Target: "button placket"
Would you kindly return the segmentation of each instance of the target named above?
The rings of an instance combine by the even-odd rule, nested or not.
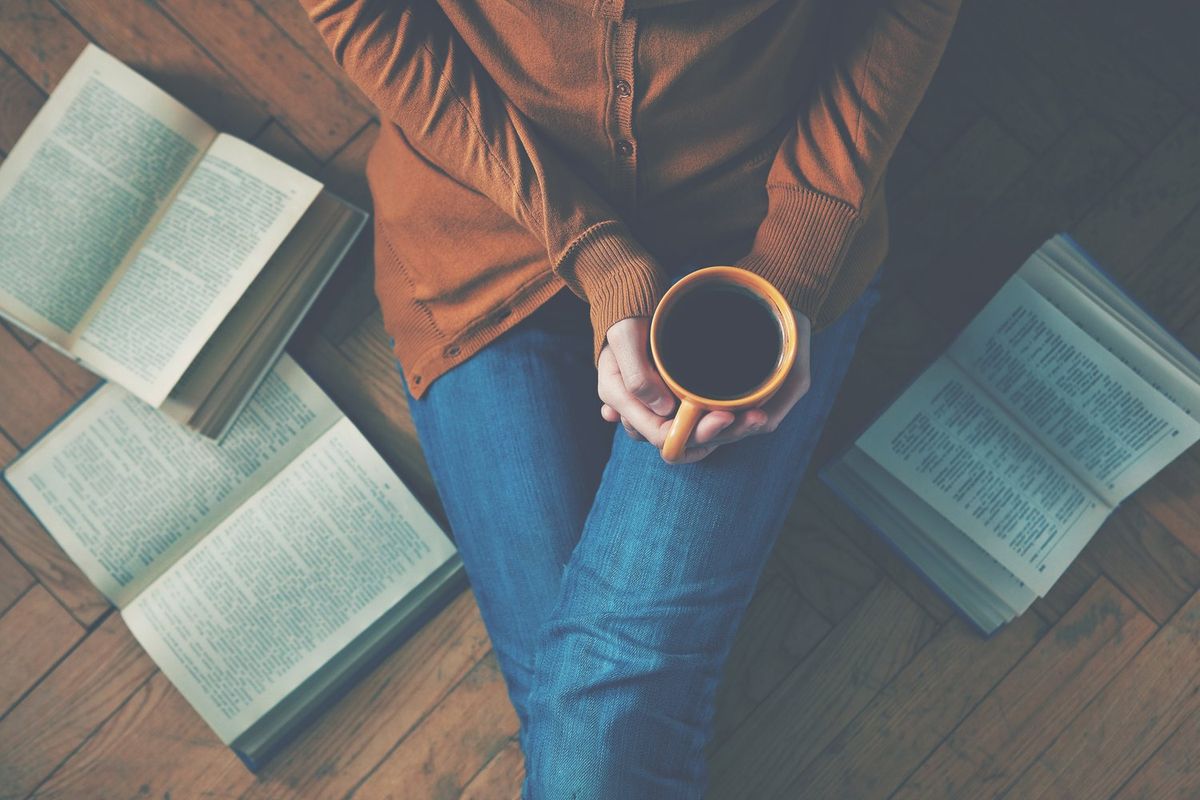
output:
[[[633,111],[636,86],[634,70],[637,17],[631,15],[611,23],[614,29],[611,44],[610,62],[612,70],[613,118],[609,126],[614,143],[616,191],[627,211],[631,211],[635,208],[638,159],[638,149],[633,127]]]

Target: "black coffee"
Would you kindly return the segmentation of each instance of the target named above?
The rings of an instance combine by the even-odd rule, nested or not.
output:
[[[775,370],[783,344],[780,327],[772,310],[763,300],[743,289],[727,285],[700,285],[681,295],[663,318],[656,332],[659,354],[664,367],[680,386],[700,396],[713,399],[732,399],[746,394],[762,384]]]

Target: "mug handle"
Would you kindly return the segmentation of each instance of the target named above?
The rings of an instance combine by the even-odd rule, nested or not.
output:
[[[687,400],[682,400],[672,423],[662,450],[662,455],[665,460],[672,463],[676,462],[682,457],[687,443],[702,413],[705,409]]]

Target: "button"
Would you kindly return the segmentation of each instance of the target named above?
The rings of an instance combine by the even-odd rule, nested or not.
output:
[[[626,80],[618,80],[615,86],[617,95],[622,98],[629,97],[631,93],[631,86]]]
[[[493,312],[491,316],[491,322],[496,323],[501,322],[512,314],[512,309],[508,308],[502,308]]]
[[[633,144],[627,140],[620,140],[616,146],[617,153],[623,157],[628,157],[632,155],[633,151]]]
[[[444,350],[445,356],[450,357],[458,356],[461,351],[460,346],[456,345],[451,345]]]
[[[419,385],[422,381],[422,376],[418,375],[414,375],[416,376],[413,376],[413,382],[415,385]]]

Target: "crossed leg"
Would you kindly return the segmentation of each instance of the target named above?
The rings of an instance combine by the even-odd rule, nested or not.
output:
[[[646,442],[636,442],[599,421],[587,331],[566,333],[528,319],[435,383],[423,400],[409,403],[521,724],[521,741],[527,764],[526,798],[699,798],[707,782],[703,750],[710,735],[717,683],[736,630],[807,465],[878,292],[874,284],[843,316],[812,337],[811,387],[775,432],[722,447],[697,464],[669,466]]]

